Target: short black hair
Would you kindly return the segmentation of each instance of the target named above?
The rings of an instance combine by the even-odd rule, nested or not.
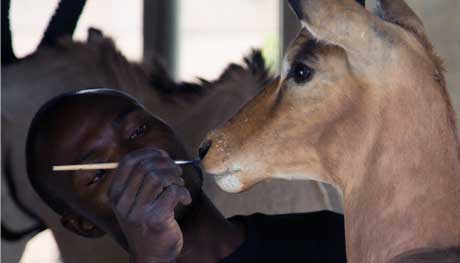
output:
[[[64,212],[69,211],[69,207],[63,199],[57,196],[50,186],[45,184],[43,180],[38,176],[38,168],[37,159],[41,151],[39,148],[38,143],[43,133],[45,133],[54,121],[50,116],[54,113],[59,111],[63,107],[76,99],[89,94],[102,94],[120,96],[132,101],[137,104],[141,105],[138,101],[129,95],[120,91],[106,88],[93,88],[77,91],[69,92],[56,96],[42,105],[32,120],[29,127],[26,142],[26,165],[28,178],[32,186],[45,203],[57,213],[62,215]]]

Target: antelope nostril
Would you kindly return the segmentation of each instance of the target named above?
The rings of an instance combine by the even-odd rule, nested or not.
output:
[[[200,147],[198,151],[199,157],[202,161],[203,160],[210,148],[212,144],[212,141],[210,140],[206,140]]]

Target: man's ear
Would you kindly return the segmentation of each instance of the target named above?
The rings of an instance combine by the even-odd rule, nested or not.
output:
[[[105,233],[105,232],[92,223],[81,217],[71,213],[64,213],[61,218],[61,223],[64,227],[73,232],[81,236],[83,236],[89,238],[96,238],[101,237],[106,234]]]

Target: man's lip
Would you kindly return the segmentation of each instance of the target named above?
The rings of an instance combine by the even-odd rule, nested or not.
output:
[[[206,140],[206,141],[202,143],[198,151],[198,153],[200,160],[203,160],[207,154],[212,144],[212,141],[210,140]]]

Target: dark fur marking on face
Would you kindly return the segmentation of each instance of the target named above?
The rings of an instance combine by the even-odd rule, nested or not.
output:
[[[302,45],[296,53],[296,54],[291,62],[292,65],[296,62],[300,62],[307,61],[315,62],[319,59],[318,58],[315,53],[316,48],[318,47],[318,43],[316,40],[312,39],[303,44]]]

